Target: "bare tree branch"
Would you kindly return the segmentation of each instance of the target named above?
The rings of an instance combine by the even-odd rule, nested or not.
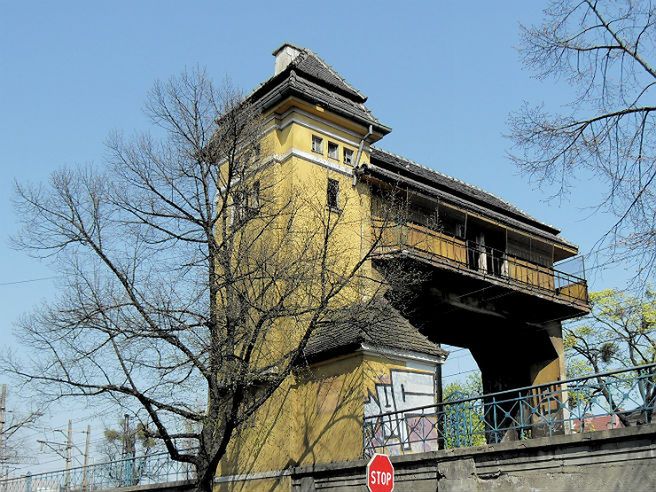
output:
[[[522,27],[522,42],[520,50],[525,66],[541,78],[563,76],[578,93],[568,113],[552,115],[544,111],[542,107],[526,105],[509,117],[510,135],[514,145],[511,157],[520,169],[543,187],[555,187],[554,195],[563,198],[575,188],[577,179],[600,179],[606,186],[606,194],[590,204],[596,209],[612,213],[618,219],[595,245],[598,251],[610,251],[610,258],[635,261],[643,281],[647,278],[656,262],[656,200],[654,194],[654,178],[656,174],[656,107],[654,103],[656,36],[656,9],[649,1],[602,3],[589,0],[554,0],[544,12],[544,24],[533,27]]]

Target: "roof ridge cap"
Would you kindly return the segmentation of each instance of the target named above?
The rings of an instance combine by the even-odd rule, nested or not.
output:
[[[285,47],[288,46],[293,48],[299,51],[304,51],[306,48],[303,47],[290,42],[285,41],[277,48],[271,53],[274,55]]]
[[[556,230],[556,227],[541,221],[532,215],[503,198],[492,193],[476,185],[464,181],[460,179],[428,167],[408,158],[381,148],[377,146],[372,146],[372,147],[384,153],[408,162],[416,166],[447,178],[484,193],[500,201],[538,223],[549,227]]]

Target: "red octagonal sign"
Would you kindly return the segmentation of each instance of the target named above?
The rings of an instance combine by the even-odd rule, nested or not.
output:
[[[383,454],[374,454],[367,466],[367,486],[370,492],[389,492],[393,491],[394,485],[394,468],[388,456]]]

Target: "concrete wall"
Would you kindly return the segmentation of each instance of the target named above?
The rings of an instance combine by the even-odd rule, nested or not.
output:
[[[656,425],[539,439],[465,449],[446,450],[392,458],[396,471],[395,491],[499,491],[503,490],[532,491],[574,490],[581,491],[629,491],[654,490],[656,486]],[[295,469],[292,474],[292,490],[300,492],[324,490],[333,492],[359,490],[365,490],[365,460]]]

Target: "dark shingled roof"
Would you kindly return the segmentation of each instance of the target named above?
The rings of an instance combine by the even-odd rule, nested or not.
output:
[[[311,79],[313,79],[329,86],[334,90],[357,102],[364,103],[368,98],[348,83],[343,77],[311,50],[293,45],[289,45],[301,52],[290,64],[296,71],[301,73]]]
[[[283,46],[290,46],[301,52],[281,72],[265,81],[248,96],[249,100],[262,102],[264,109],[275,103],[283,96],[295,95],[314,104],[318,103],[340,115],[360,121],[364,125],[373,125],[376,130],[384,134],[389,133],[390,129],[381,123],[364,104],[368,98],[353,87],[340,75],[336,71],[310,50],[287,43],[273,53],[278,52]]]
[[[312,334],[305,349],[305,356],[309,363],[324,359],[353,352],[359,349],[364,345],[387,349],[408,351],[438,357],[445,357],[449,354],[423,335],[405,318],[395,309],[386,302],[381,302],[373,307],[364,314],[360,314],[333,322],[328,322],[319,326]]]
[[[572,247],[576,247],[557,235],[561,232],[555,227],[543,223],[504,200],[479,188],[421,165],[403,157],[378,148],[371,147],[371,164],[393,174],[401,181],[411,180],[434,189],[437,194],[458,205],[467,206],[471,209],[478,212],[548,239]]]

